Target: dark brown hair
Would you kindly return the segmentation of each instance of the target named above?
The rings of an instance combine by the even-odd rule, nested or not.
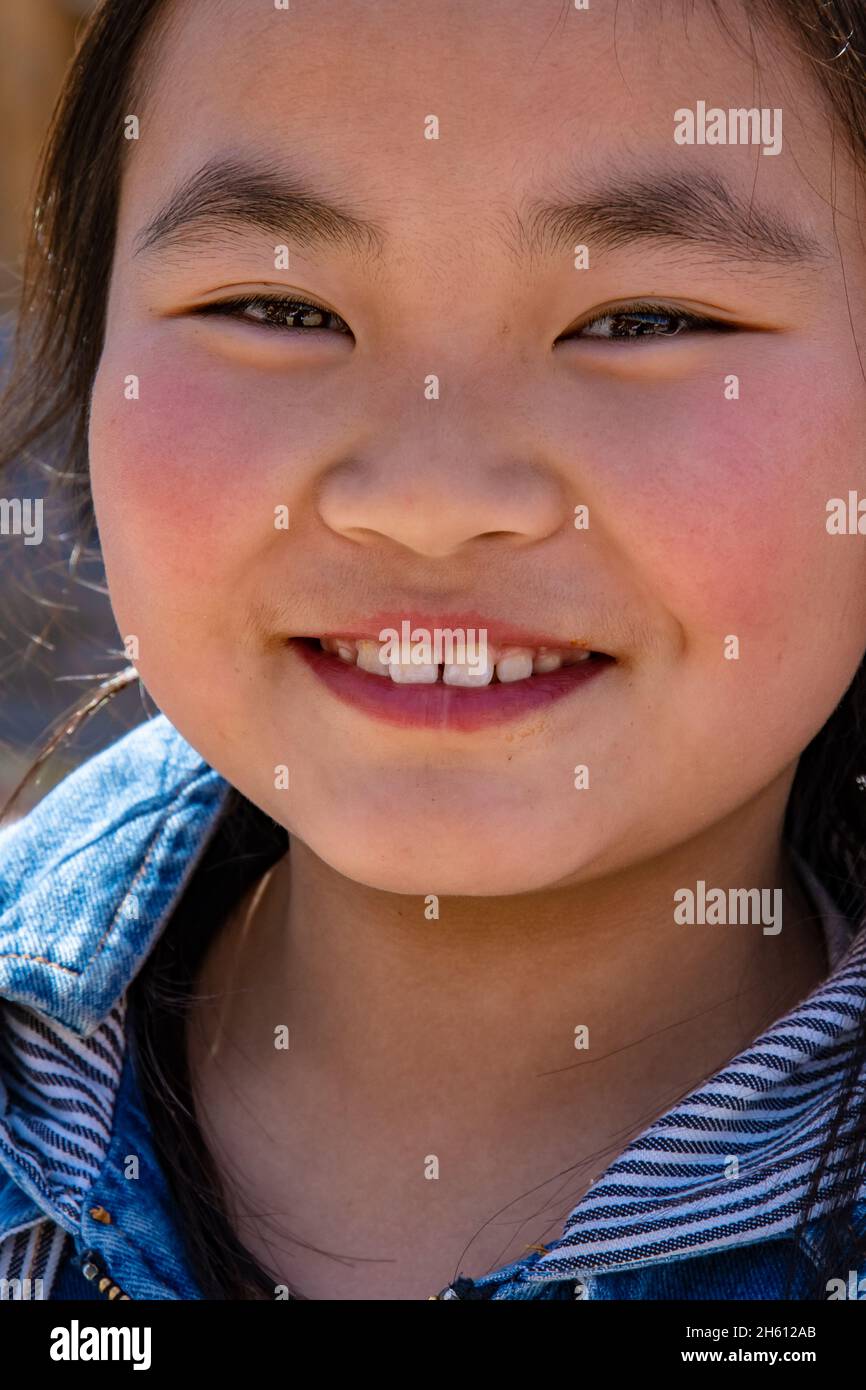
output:
[[[10,375],[2,405],[0,468],[52,460],[57,484],[74,503],[81,538],[92,539],[94,521],[88,483],[87,432],[90,395],[102,349],[122,178],[128,151],[123,117],[140,111],[147,94],[148,58],[178,13],[168,0],[103,0],[84,27],[50,125],[36,180]],[[273,1297],[274,1282],[247,1255],[227,1224],[219,1182],[195,1122],[183,1054],[184,1007],[204,938],[195,925],[217,918],[286,847],[285,833],[233,789],[217,833],[194,880],[196,896],[182,900],[174,919],[186,925],[163,934],[129,993],[139,1065],[157,1140],[181,1210],[191,1265],[207,1298]],[[862,663],[836,710],[800,757],[783,831],[849,915],[860,922],[866,912],[866,816],[862,778],[866,777],[866,667]],[[735,13],[747,17],[749,33],[766,33],[778,44],[786,39],[813,77],[839,141],[866,171],[866,0],[742,0]],[[866,1176],[866,1111],[861,1094],[866,1067],[866,1024],[864,1019],[801,1218],[800,1234],[817,1199],[821,1177],[842,1137],[845,1159],[837,1205],[823,1224],[822,1264],[810,1297],[825,1297],[825,1280],[856,1259],[849,1222],[851,1205]],[[6,807],[60,742],[137,674],[127,666],[89,691],[53,734]],[[705,0],[733,40],[721,0]],[[684,0],[683,15],[696,0]]]

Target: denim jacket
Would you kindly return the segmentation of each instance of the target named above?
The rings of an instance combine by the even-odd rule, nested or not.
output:
[[[230,787],[161,715],[145,722],[69,775],[25,817],[0,831],[0,1298],[98,1299],[202,1299],[187,1260],[178,1212],[156,1155],[126,1028],[127,989],[168,922],[211,837]],[[803,883],[823,922],[830,973],[810,995],[717,1072],[645,1129],[596,1179],[572,1209],[558,1240],[480,1278],[461,1277],[430,1297],[510,1299],[770,1299],[781,1297],[802,1196],[824,1140],[829,1114],[866,1000],[866,932],[854,932],[806,864],[797,859]],[[819,1219],[834,1195],[837,1169],[830,1163],[804,1244],[796,1255],[795,1298],[814,1274]],[[866,1270],[845,1268],[826,1297],[856,1297]],[[866,1187],[851,1210],[852,1235],[866,1231]]]

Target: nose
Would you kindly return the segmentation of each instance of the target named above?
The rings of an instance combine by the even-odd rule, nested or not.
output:
[[[538,543],[568,523],[569,505],[561,478],[539,458],[517,457],[513,450],[493,446],[453,425],[447,430],[426,426],[422,423],[406,426],[387,441],[370,442],[363,454],[334,464],[320,481],[317,504],[322,521],[334,532],[363,545],[381,544],[384,539],[422,556],[445,558],[459,553],[472,542],[495,537],[515,547]]]

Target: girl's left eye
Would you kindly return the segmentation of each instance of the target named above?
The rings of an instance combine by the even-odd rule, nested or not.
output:
[[[313,330],[334,331],[351,335],[351,329],[339,315],[310,301],[282,296],[252,296],[214,302],[201,306],[193,312],[197,315],[215,315],[231,318],[256,326],[285,332]]]
[[[635,304],[621,307],[596,316],[571,333],[564,336],[564,341],[581,339],[625,341],[675,336],[692,331],[728,332],[736,331],[737,325],[720,320],[654,304]]]

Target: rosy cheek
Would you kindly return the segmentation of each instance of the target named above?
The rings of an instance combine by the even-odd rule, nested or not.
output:
[[[94,392],[91,421],[91,464],[100,530],[110,545],[113,531],[130,559],[137,553],[166,580],[176,578],[183,583],[213,582],[217,557],[223,562],[272,521],[274,501],[270,493],[278,491],[278,481],[263,475],[261,442],[258,438],[264,406],[233,388],[231,374],[189,370],[186,364],[150,362],[140,377],[140,399],[126,401],[113,384],[123,374],[101,367]]]
[[[840,429],[827,430],[827,420],[851,419],[844,383],[827,384],[816,412],[814,383],[788,371],[769,381],[764,373],[760,390],[728,402],[719,389],[709,400],[705,386],[691,385],[687,401],[666,399],[642,412],[641,441],[619,504],[631,520],[630,535],[623,530],[621,543],[632,554],[651,589],[661,595],[685,625],[708,632],[779,632],[797,620],[798,608],[817,612],[833,598],[826,592],[833,579],[816,584],[814,574],[827,572],[826,501],[840,486],[839,459],[856,448],[852,423],[848,440]],[[839,550],[829,556],[830,567],[840,583],[855,584],[864,573],[864,562]]]

